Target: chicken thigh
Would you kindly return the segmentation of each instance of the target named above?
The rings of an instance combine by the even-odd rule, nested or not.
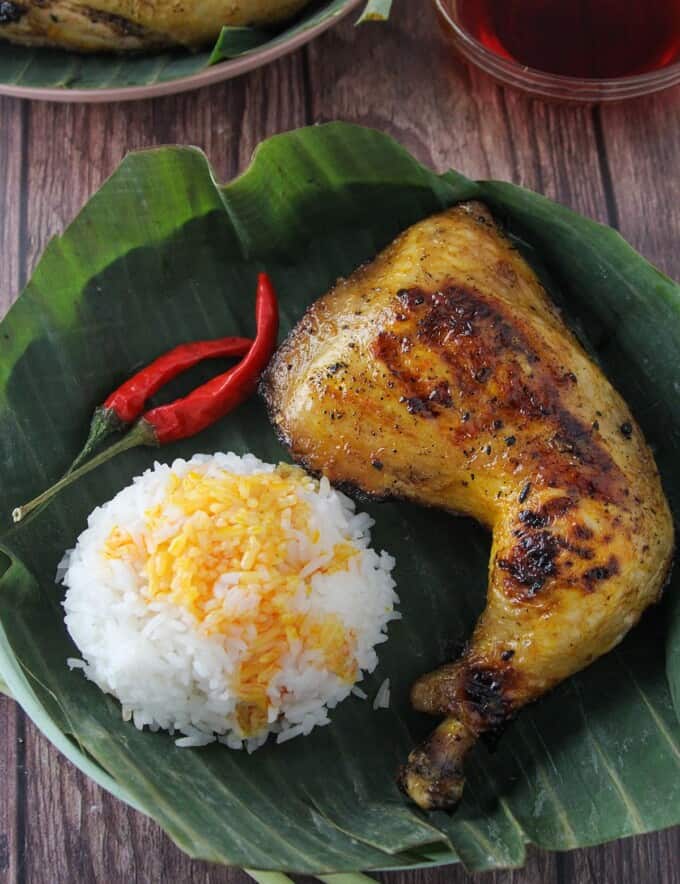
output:
[[[418,680],[411,692],[414,707],[444,719],[428,740],[412,752],[399,777],[404,790],[424,809],[453,807],[462,794],[464,757],[482,733],[500,729],[519,709],[614,647],[660,594],[669,570],[673,546],[673,525],[653,457],[628,408],[565,325],[529,265],[497,227],[484,205],[468,202],[412,226],[373,261],[314,303],[277,353],[261,385],[273,423],[295,460],[314,472],[378,498],[399,498],[474,517],[493,531],[486,607],[461,658]]]

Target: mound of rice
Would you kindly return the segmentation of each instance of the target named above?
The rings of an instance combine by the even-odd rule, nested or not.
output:
[[[327,480],[315,481],[297,467],[267,465],[251,455],[217,454],[156,465],[88,517],[88,526],[61,564],[58,575],[67,588],[64,604],[67,627],[83,658],[67,662],[121,702],[123,717],[138,726],[179,732],[178,746],[200,746],[218,739],[232,748],[258,749],[272,732],[280,743],[329,722],[328,711],[349,695],[355,683],[377,666],[376,646],[385,640],[388,621],[398,618],[392,573],[394,559],[370,548],[370,516],[356,513],[353,501],[331,488]]]

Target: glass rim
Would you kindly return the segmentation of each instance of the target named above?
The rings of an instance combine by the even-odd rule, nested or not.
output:
[[[676,61],[659,69],[642,73],[613,78],[589,78],[555,74],[524,65],[513,59],[508,59],[491,51],[457,22],[445,0],[434,0],[435,7],[453,32],[458,47],[464,56],[489,73],[505,81],[532,91],[537,91],[549,96],[602,99],[603,97],[620,98],[640,96],[648,92],[660,90],[680,82],[680,61]]]

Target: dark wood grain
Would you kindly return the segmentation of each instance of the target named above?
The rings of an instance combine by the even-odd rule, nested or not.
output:
[[[18,775],[18,765],[21,745],[19,741],[21,732],[19,719],[23,717],[21,712],[11,700],[0,696],[0,880],[14,881],[18,879],[19,837],[21,828],[17,825]]]
[[[680,165],[680,89],[648,100],[603,109],[543,103],[504,89],[470,69],[452,53],[428,4],[397,0],[395,21],[388,27],[341,25],[298,54],[239,80],[198,92],[151,102],[92,107],[29,104],[0,98],[0,316],[14,299],[50,237],[62,229],[130,149],[169,143],[190,143],[205,149],[218,175],[226,179],[244,169],[256,144],[271,134],[312,122],[343,119],[380,128],[394,135],[419,158],[438,169],[453,167],[472,177],[507,179],[540,191],[592,217],[616,225],[641,252],[670,274],[680,278],[680,204],[676,173]],[[243,884],[250,879],[242,872],[190,861],[147,819],[122,805],[88,780],[52,748],[10,700],[0,699],[0,882],[42,884],[149,882]],[[531,851],[525,869],[473,877],[486,884],[680,884],[680,829],[557,856]],[[438,870],[376,876],[389,884],[456,884],[472,879],[459,866]]]
[[[680,278],[680,250],[677,245],[680,228],[680,181],[677,174],[680,169],[680,90],[669,93],[653,96],[646,100],[614,105],[595,112],[601,122],[603,162],[609,171],[611,201],[614,207],[613,222],[625,237],[651,261],[675,279]]]
[[[473,178],[502,178],[540,191],[602,221],[608,220],[592,109],[586,107],[544,104],[503,88],[461,62],[443,38],[429,5],[418,15],[397,16],[396,21],[377,38],[375,30],[340,28],[310,46],[310,78],[313,85],[312,110],[315,121],[343,118],[389,132],[421,160],[438,169],[454,168]]]
[[[25,168],[23,149],[24,144],[23,135],[24,122],[26,114],[24,106],[18,102],[0,101],[0,314],[4,314],[16,297],[24,278],[25,269],[22,265],[21,242],[23,192],[22,177]]]
[[[178,143],[196,145],[206,152],[218,175],[226,179],[235,175],[247,164],[256,145],[263,137],[305,124],[304,56],[297,54],[237,82],[161,100],[109,106],[65,106],[43,103],[30,105],[26,138],[30,158],[26,175],[25,203],[27,243],[25,262],[32,268],[49,238],[63,228],[88,198],[114,170],[129,150]]]

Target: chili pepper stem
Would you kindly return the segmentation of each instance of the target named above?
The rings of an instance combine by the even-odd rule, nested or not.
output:
[[[22,521],[28,514],[43,504],[51,500],[54,496],[91,471],[121,453],[132,448],[140,446],[154,446],[158,444],[153,427],[142,419],[134,425],[130,431],[121,439],[78,468],[67,474],[45,491],[29,502],[13,510],[12,517],[15,523]]]
[[[103,441],[126,426],[116,414],[113,409],[100,406],[95,411],[92,417],[88,437],[83,447],[67,470],[66,475],[71,473],[87,460]]]

